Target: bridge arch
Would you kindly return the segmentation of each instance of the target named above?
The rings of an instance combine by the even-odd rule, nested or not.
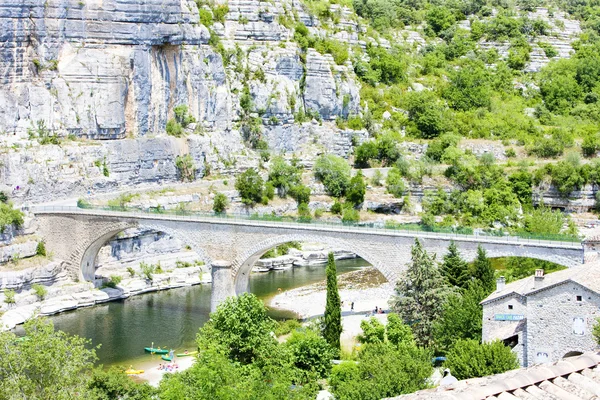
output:
[[[201,260],[210,265],[211,259],[201,247],[197,246],[195,242],[187,237],[184,233],[166,226],[149,223],[145,223],[145,221],[137,221],[135,222],[118,222],[113,226],[105,227],[95,234],[92,239],[86,242],[82,246],[82,252],[75,252],[71,263],[73,268],[77,268],[80,280],[93,281],[95,278],[95,265],[98,254],[101,248],[107,244],[109,240],[118,234],[128,229],[141,228],[162,232],[172,237],[177,239],[182,243],[190,247],[191,251],[195,252]]]
[[[232,265],[236,295],[248,291],[249,277],[253,264],[264,254],[269,250],[279,245],[291,242],[313,242],[327,245],[331,247],[340,248],[354,253],[369,263],[375,268],[389,281],[394,281],[396,275],[390,265],[380,259],[381,254],[377,254],[369,250],[350,241],[325,235],[295,234],[289,234],[275,236],[257,243],[247,249],[236,257]]]

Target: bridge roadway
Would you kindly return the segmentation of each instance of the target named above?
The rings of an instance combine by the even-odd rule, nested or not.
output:
[[[503,237],[401,230],[316,222],[306,223],[252,219],[247,216],[230,216],[224,217],[205,214],[177,215],[135,211],[123,211],[100,209],[85,209],[74,207],[49,206],[32,208],[39,225],[41,234],[46,243],[47,250],[66,262],[73,278],[91,280],[95,279],[95,262],[99,249],[118,233],[131,228],[147,228],[166,233],[187,245],[212,267],[213,285],[212,308],[228,296],[246,291],[252,265],[268,250],[278,245],[291,241],[320,243],[353,252],[374,266],[390,281],[396,281],[410,260],[410,251],[415,239],[419,239],[427,250],[441,256],[446,253],[448,245],[454,241],[465,259],[470,262],[475,259],[478,246],[482,246],[490,258],[513,256],[526,257],[549,261],[569,267],[581,264],[584,260],[584,245],[579,242],[567,242],[521,238],[512,236]]]

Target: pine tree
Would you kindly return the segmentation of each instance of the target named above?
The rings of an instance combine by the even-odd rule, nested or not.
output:
[[[485,290],[487,294],[493,292],[495,288],[495,277],[494,270],[489,259],[487,258],[486,251],[479,245],[477,252],[477,257],[474,263],[474,270],[473,277],[480,282],[480,283]]]
[[[432,331],[434,322],[438,319],[442,313],[444,303],[452,290],[447,284],[432,256],[427,253],[417,238],[411,251],[412,259],[403,278],[398,281],[395,289],[396,293],[391,302],[393,311],[399,314],[406,323],[412,328],[417,344],[424,346],[432,345],[433,339]]]
[[[461,288],[466,288],[470,280],[470,276],[467,263],[462,258],[454,241],[452,241],[448,248],[448,253],[444,256],[444,260],[441,266],[441,273],[451,285]]]
[[[340,336],[342,331],[341,318],[341,304],[338,290],[336,266],[333,253],[331,251],[328,256],[328,261],[326,269],[327,286],[326,305],[324,316],[324,326],[323,335],[331,347],[338,350],[340,349]]]

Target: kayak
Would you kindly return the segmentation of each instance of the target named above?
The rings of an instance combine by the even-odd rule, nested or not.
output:
[[[158,354],[168,354],[169,352],[169,350],[157,348],[146,347],[145,350],[147,352]]]
[[[162,359],[166,361],[172,361],[172,358],[167,355],[162,355],[161,358]]]
[[[197,355],[198,353],[198,351],[191,351],[193,352],[184,353],[180,353],[176,354],[178,358],[179,357],[183,357]]]
[[[130,375],[136,375],[144,373],[144,370],[139,370],[129,369],[125,371],[125,374]]]

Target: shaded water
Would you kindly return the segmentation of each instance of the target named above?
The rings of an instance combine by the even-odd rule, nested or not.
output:
[[[55,328],[90,339],[94,346],[101,345],[97,352],[100,363],[106,366],[117,364],[129,365],[148,361],[150,357],[159,359],[144,352],[143,348],[151,345],[172,348],[177,352],[195,348],[195,337],[199,328],[209,319],[211,286],[199,285],[140,295],[121,301],[117,301],[64,313],[49,317],[54,322]],[[317,282],[325,279],[325,265],[292,268],[288,270],[252,274],[250,278],[250,291],[265,300],[277,294],[279,288],[283,291]],[[360,259],[336,261],[338,274],[349,272],[368,265],[364,260]],[[291,313],[278,310],[269,310],[270,315],[275,318],[289,317]],[[17,334],[23,334],[22,327],[18,327]]]

